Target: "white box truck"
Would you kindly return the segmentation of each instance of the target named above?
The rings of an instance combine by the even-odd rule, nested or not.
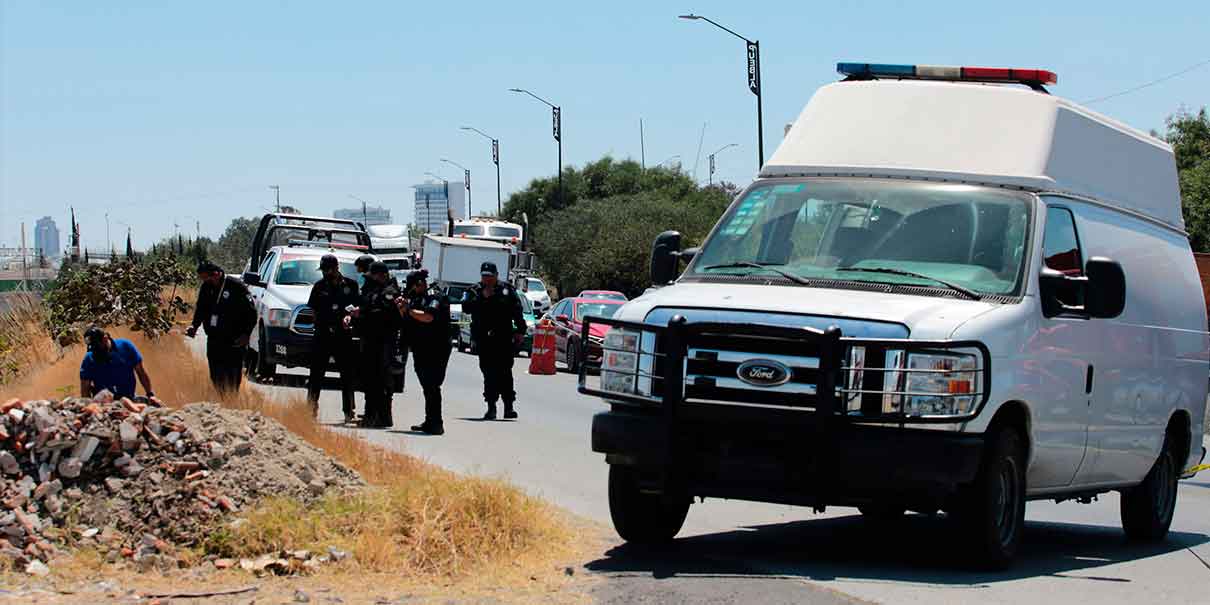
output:
[[[506,281],[512,248],[508,245],[492,241],[467,238],[425,235],[422,241],[421,267],[429,272],[429,281],[445,294],[450,305],[451,323],[451,340],[457,340],[463,320],[460,301],[466,289],[480,281],[482,262],[493,262]]]
[[[654,289],[623,307],[611,320],[586,321],[610,325],[598,378],[582,369],[580,390],[603,398],[611,408],[594,416],[591,446],[609,462],[609,505],[616,530],[628,542],[666,541],[678,532],[694,497],[718,497],[812,506],[852,506],[883,522],[909,511],[948,514],[979,562],[1005,567],[1019,550],[1027,500],[1090,500],[1100,493],[1120,491],[1122,526],[1131,540],[1163,540],[1173,519],[1179,478],[1191,475],[1205,456],[1202,433],[1210,365],[1206,307],[1182,217],[1173,151],[1166,143],[1045,91],[1057,78],[1045,70],[858,64],[839,64],[844,80],[818,89],[756,180],[734,201],[699,249],[681,250],[679,233],[667,231],[656,240],[650,264]]]

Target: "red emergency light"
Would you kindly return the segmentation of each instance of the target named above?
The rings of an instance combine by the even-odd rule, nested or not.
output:
[[[837,71],[851,79],[875,79],[880,78],[919,79],[980,82],[1015,83],[1037,86],[1057,83],[1057,76],[1054,72],[1038,69],[1004,68],[961,66],[878,64],[842,62],[837,64]]]

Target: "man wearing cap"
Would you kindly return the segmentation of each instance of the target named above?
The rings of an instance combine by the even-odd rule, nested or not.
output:
[[[384,263],[375,260],[370,266],[359,304],[344,321],[346,326],[355,326],[361,342],[361,361],[359,367],[365,399],[365,410],[362,426],[369,428],[387,428],[393,425],[391,402],[392,391],[389,379],[400,317],[395,301],[399,294],[398,283],[389,276],[389,267]]]
[[[448,304],[445,297],[435,289],[430,289],[427,282],[428,272],[422,269],[408,275],[406,279],[407,290],[396,301],[412,352],[414,370],[422,387],[425,400],[425,419],[421,424],[412,426],[411,430],[439,436],[444,433],[442,414],[442,396],[441,391],[451,351],[448,335],[450,316]]]
[[[340,377],[342,393],[342,408],[346,424],[354,420],[354,401],[356,358],[350,333],[343,328],[343,320],[349,314],[348,308],[359,303],[359,291],[357,282],[342,275],[340,271],[339,261],[335,255],[327,254],[320,259],[320,268],[323,278],[314,284],[307,305],[315,311],[314,336],[308,386],[308,395],[313,414],[318,418],[318,405],[324,378],[329,366],[329,358],[333,358]]]
[[[520,301],[515,291],[507,284],[498,282],[498,269],[493,262],[484,262],[481,266],[481,282],[466,292],[462,302],[462,312],[471,314],[471,333],[478,351],[479,363],[484,379],[484,397],[487,404],[484,420],[494,420],[497,416],[496,401],[502,399],[505,407],[504,418],[513,420],[518,417],[514,405],[516,396],[513,386],[512,370],[516,347],[522,341],[527,330]]]
[[[193,338],[201,325],[207,336],[207,356],[211,381],[220,392],[238,390],[241,382],[243,367],[250,336],[257,322],[256,310],[248,289],[241,281],[225,274],[222,268],[209,261],[204,261],[199,264],[197,271],[201,284],[191,325],[186,332],[186,336]]]
[[[367,276],[370,266],[374,261],[374,257],[370,255],[360,255],[355,261],[355,267],[358,274],[358,278],[357,281],[360,287],[364,287],[367,280]]]
[[[82,397],[91,397],[103,390],[108,390],[117,398],[127,397],[132,399],[136,397],[135,377],[141,383],[148,399],[155,401],[150,378],[143,364],[143,358],[134,343],[127,339],[114,339],[100,327],[93,326],[86,331],[84,336],[88,351],[83,358],[80,369],[80,392]]]

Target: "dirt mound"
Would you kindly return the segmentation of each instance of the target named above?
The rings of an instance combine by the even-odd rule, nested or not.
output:
[[[254,412],[227,409],[207,402],[172,410],[101,396],[97,398],[23,402],[14,399],[0,407],[0,503],[0,553],[22,565],[49,558],[57,545],[93,543],[113,559],[123,556],[169,565],[174,547],[198,544],[229,515],[265,496],[285,496],[311,502],[330,489],[359,488],[365,484],[359,475],[285,429],[279,422]]]

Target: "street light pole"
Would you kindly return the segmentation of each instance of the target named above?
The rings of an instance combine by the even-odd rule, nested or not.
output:
[[[526,94],[535,99],[549,106],[552,111],[552,128],[554,139],[556,140],[558,149],[558,181],[559,207],[563,207],[564,203],[564,194],[562,174],[561,113],[561,107],[553,104],[546,100],[525,89],[513,88],[509,88],[511,92]]]
[[[448,163],[461,169],[464,171],[464,182],[467,193],[467,217],[468,219],[472,216],[471,185],[471,171],[458,163],[448,159],[442,158],[440,162]],[[449,199],[447,192],[447,208],[448,206]]]
[[[501,189],[500,178],[499,144],[499,140],[474,127],[469,127],[463,126],[461,130],[474,132],[491,141],[492,149],[492,158],[496,169],[497,191],[497,216],[502,215]]]
[[[717,154],[729,148],[739,146],[735,142],[724,146],[709,155],[709,177],[708,186],[712,186],[713,183],[712,178],[715,171],[715,159]]]
[[[281,212],[280,197],[280,187],[277,185],[270,185],[269,188],[275,191],[275,204],[276,212],[279,213]]]
[[[764,165],[763,142],[763,117],[761,84],[759,41],[750,40],[730,29],[706,17],[693,14],[679,15],[680,19],[705,21],[726,32],[746,42],[747,64],[747,77],[749,90],[756,96],[757,103],[758,165],[758,172]]]

